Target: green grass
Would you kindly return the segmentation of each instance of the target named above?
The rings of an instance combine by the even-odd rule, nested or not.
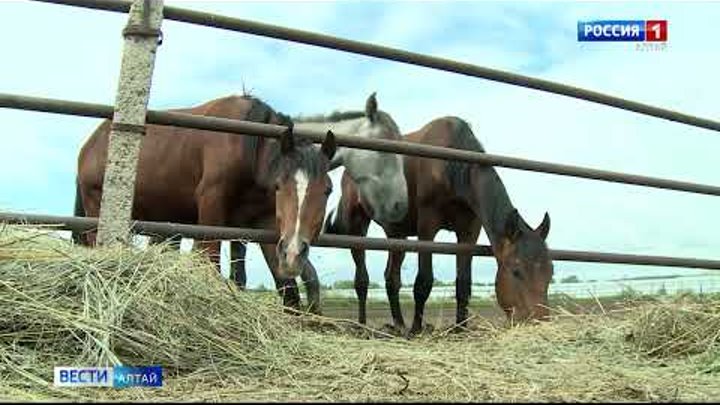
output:
[[[326,289],[349,290],[354,290],[355,286],[354,280],[339,280],[334,282],[332,286],[325,286]],[[370,281],[368,289],[374,289],[381,288],[381,285],[379,283]]]

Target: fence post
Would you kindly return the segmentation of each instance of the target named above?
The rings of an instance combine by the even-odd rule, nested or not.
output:
[[[97,243],[101,245],[129,242],[136,173],[142,138],[144,134],[146,114],[157,47],[161,39],[160,27],[163,15],[163,0],[134,0],[130,9],[128,23],[123,31],[124,45],[115,108],[108,147],[98,227]]]

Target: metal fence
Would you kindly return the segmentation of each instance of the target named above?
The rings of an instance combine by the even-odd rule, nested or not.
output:
[[[361,42],[213,14],[165,6],[162,10],[163,17],[167,19],[324,47],[467,75],[562,95],[720,132],[720,122],[665,109],[567,85],[449,60]],[[357,148],[435,158],[457,160],[524,170],[702,194],[720,196],[720,186],[707,185],[533,160],[390,140],[366,139],[336,133],[338,145]],[[287,129],[283,126],[162,111],[147,111],[145,123],[178,126],[254,136],[278,137]],[[330,247],[361,247],[366,249],[419,251],[450,254],[470,251],[476,255],[492,255],[489,246],[332,235],[323,235],[312,245]],[[136,231],[161,235],[181,235],[187,237],[209,239],[243,239],[266,243],[276,242],[277,236],[273,231],[145,222],[137,221],[133,226]],[[652,265],[713,269],[720,269],[720,261],[686,258],[559,250],[552,250],[551,255],[555,260]],[[4,94],[0,94],[0,107],[100,118],[113,118],[116,112],[113,106]],[[62,224],[65,230],[88,230],[97,227],[97,219],[2,213],[0,221],[45,224]],[[128,13],[133,2],[121,0],[34,0],[101,10]],[[296,134],[318,143],[324,139],[326,133],[295,129]]]

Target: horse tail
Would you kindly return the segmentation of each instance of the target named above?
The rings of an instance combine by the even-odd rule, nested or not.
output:
[[[74,205],[74,217],[85,217],[85,211],[83,203],[82,198],[80,187],[79,178],[76,178],[76,193]],[[72,231],[72,240],[77,244],[83,244],[85,242],[80,233],[76,231]]]
[[[473,133],[469,124],[460,118],[456,117],[447,117],[452,123],[452,129],[450,147],[460,149],[481,152],[485,151],[482,145]],[[446,174],[450,183],[456,192],[463,194],[470,190],[471,175],[473,163],[451,160],[446,164]]]

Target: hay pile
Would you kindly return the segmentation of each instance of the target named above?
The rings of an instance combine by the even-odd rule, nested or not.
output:
[[[634,327],[628,339],[633,341],[648,355],[660,357],[674,357],[710,353],[717,353],[720,348],[720,300],[714,299],[700,299],[691,295],[679,297],[671,302],[661,302],[656,305],[647,306],[638,311],[638,315],[634,323]]]
[[[202,400],[485,401],[628,401],[706,400],[720,397],[717,327],[699,328],[704,319],[717,319],[718,301],[693,303],[692,316],[711,317],[686,319],[688,304],[669,303],[630,309],[620,317],[603,315],[570,316],[557,309],[558,320],[543,325],[497,329],[476,318],[474,331],[456,335],[437,333],[414,339],[363,339],[339,326],[321,333],[299,317],[284,314],[276,298],[240,292],[219,277],[206,260],[197,254],[179,254],[161,246],[140,250],[78,248],[44,233],[20,227],[5,227],[0,230],[0,399],[26,400],[70,399],[75,400]],[[162,365],[167,371],[163,389],[57,389],[51,386],[53,366],[120,365]],[[657,332],[660,328],[674,332],[668,335]]]

